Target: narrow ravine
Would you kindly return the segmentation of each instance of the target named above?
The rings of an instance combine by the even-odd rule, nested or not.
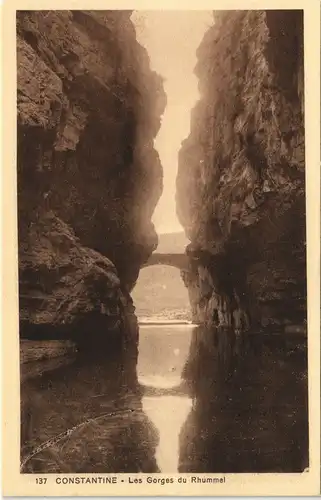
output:
[[[213,11],[165,11],[152,11],[134,11],[131,18],[134,22],[138,41],[145,47],[149,55],[151,68],[162,77],[167,102],[161,121],[161,126],[154,142],[159,155],[163,171],[163,190],[154,212],[152,219],[158,233],[170,233],[183,230],[176,214],[176,180],[178,165],[178,156],[182,141],[187,137],[190,131],[191,110],[199,98],[198,81],[194,71],[197,61],[197,50],[206,31],[213,23]]]
[[[122,11],[20,11],[17,16],[18,128],[19,302],[21,351],[21,471],[27,473],[190,473],[301,472],[309,466],[305,209],[303,20],[301,11],[262,11],[187,13],[155,12],[142,15],[149,26],[149,41],[139,43],[137,13]],[[184,292],[175,293],[174,280],[161,287],[157,276],[146,280],[153,286],[144,293],[135,293],[165,235],[177,235],[184,228],[184,245],[162,251],[166,254],[179,253],[185,259],[175,259],[178,281]],[[189,318],[187,324],[161,324],[158,319],[172,317]],[[162,74],[161,61],[172,71]],[[163,296],[170,302],[163,308]],[[162,45],[167,36],[170,46]]]

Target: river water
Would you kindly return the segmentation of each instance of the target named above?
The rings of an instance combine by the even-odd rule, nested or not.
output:
[[[102,473],[125,472],[165,473],[186,472],[299,472],[308,467],[307,373],[306,346],[296,342],[286,342],[277,335],[266,340],[258,336],[237,342],[226,332],[210,334],[190,325],[145,325],[140,327],[139,351],[137,373],[139,390],[131,375],[122,370],[119,361],[106,353],[106,360],[94,362],[84,359],[71,359],[70,363],[37,375],[24,379],[21,388],[21,458],[23,472]]]

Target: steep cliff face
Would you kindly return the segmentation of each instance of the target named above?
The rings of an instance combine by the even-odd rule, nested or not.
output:
[[[21,330],[53,326],[63,330],[75,327],[75,321],[91,313],[106,326],[116,325],[122,318],[122,305],[130,302],[128,291],[136,279],[141,265],[157,245],[157,236],[151,221],[151,216],[162,190],[162,170],[158,155],[152,144],[160,126],[160,118],[166,104],[161,78],[150,69],[146,50],[138,44],[129,11],[19,11],[17,15],[17,49],[18,203]]]
[[[185,275],[191,298],[195,321],[211,325],[232,327],[237,331],[251,328],[295,329],[294,324],[304,329],[306,317],[305,230],[305,176],[303,78],[303,13],[299,11],[223,11],[214,15],[214,25],[206,33],[198,51],[198,63],[196,69],[201,97],[192,113],[191,132],[183,144],[180,152],[177,185],[177,212],[191,242],[188,248],[191,259],[190,270]]]

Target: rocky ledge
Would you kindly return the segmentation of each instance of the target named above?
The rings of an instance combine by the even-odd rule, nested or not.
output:
[[[20,332],[23,337],[44,338],[70,337],[82,333],[92,336],[98,331],[117,330],[122,322],[135,319],[129,292],[137,277],[140,267],[157,246],[157,236],[150,219],[162,190],[162,168],[152,142],[160,127],[160,119],[166,104],[161,77],[151,70],[146,50],[138,44],[129,11],[18,11],[17,16],[17,117],[18,135],[17,139],[20,311]]]
[[[180,153],[177,186],[177,209],[180,220],[191,242],[187,250],[191,258],[189,271],[183,276],[189,289],[195,322],[203,324],[233,328],[236,332],[244,330],[304,333],[306,325],[305,175],[303,81],[303,11],[222,11],[214,14],[214,25],[206,33],[198,51],[197,75],[199,80],[200,99],[192,113],[190,136],[183,143]]]

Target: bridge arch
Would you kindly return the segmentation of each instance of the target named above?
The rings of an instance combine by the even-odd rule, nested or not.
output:
[[[172,253],[153,253],[148,260],[142,265],[142,269],[150,266],[159,265],[165,265],[178,268],[178,269],[183,270],[188,268],[188,257],[184,254]]]

